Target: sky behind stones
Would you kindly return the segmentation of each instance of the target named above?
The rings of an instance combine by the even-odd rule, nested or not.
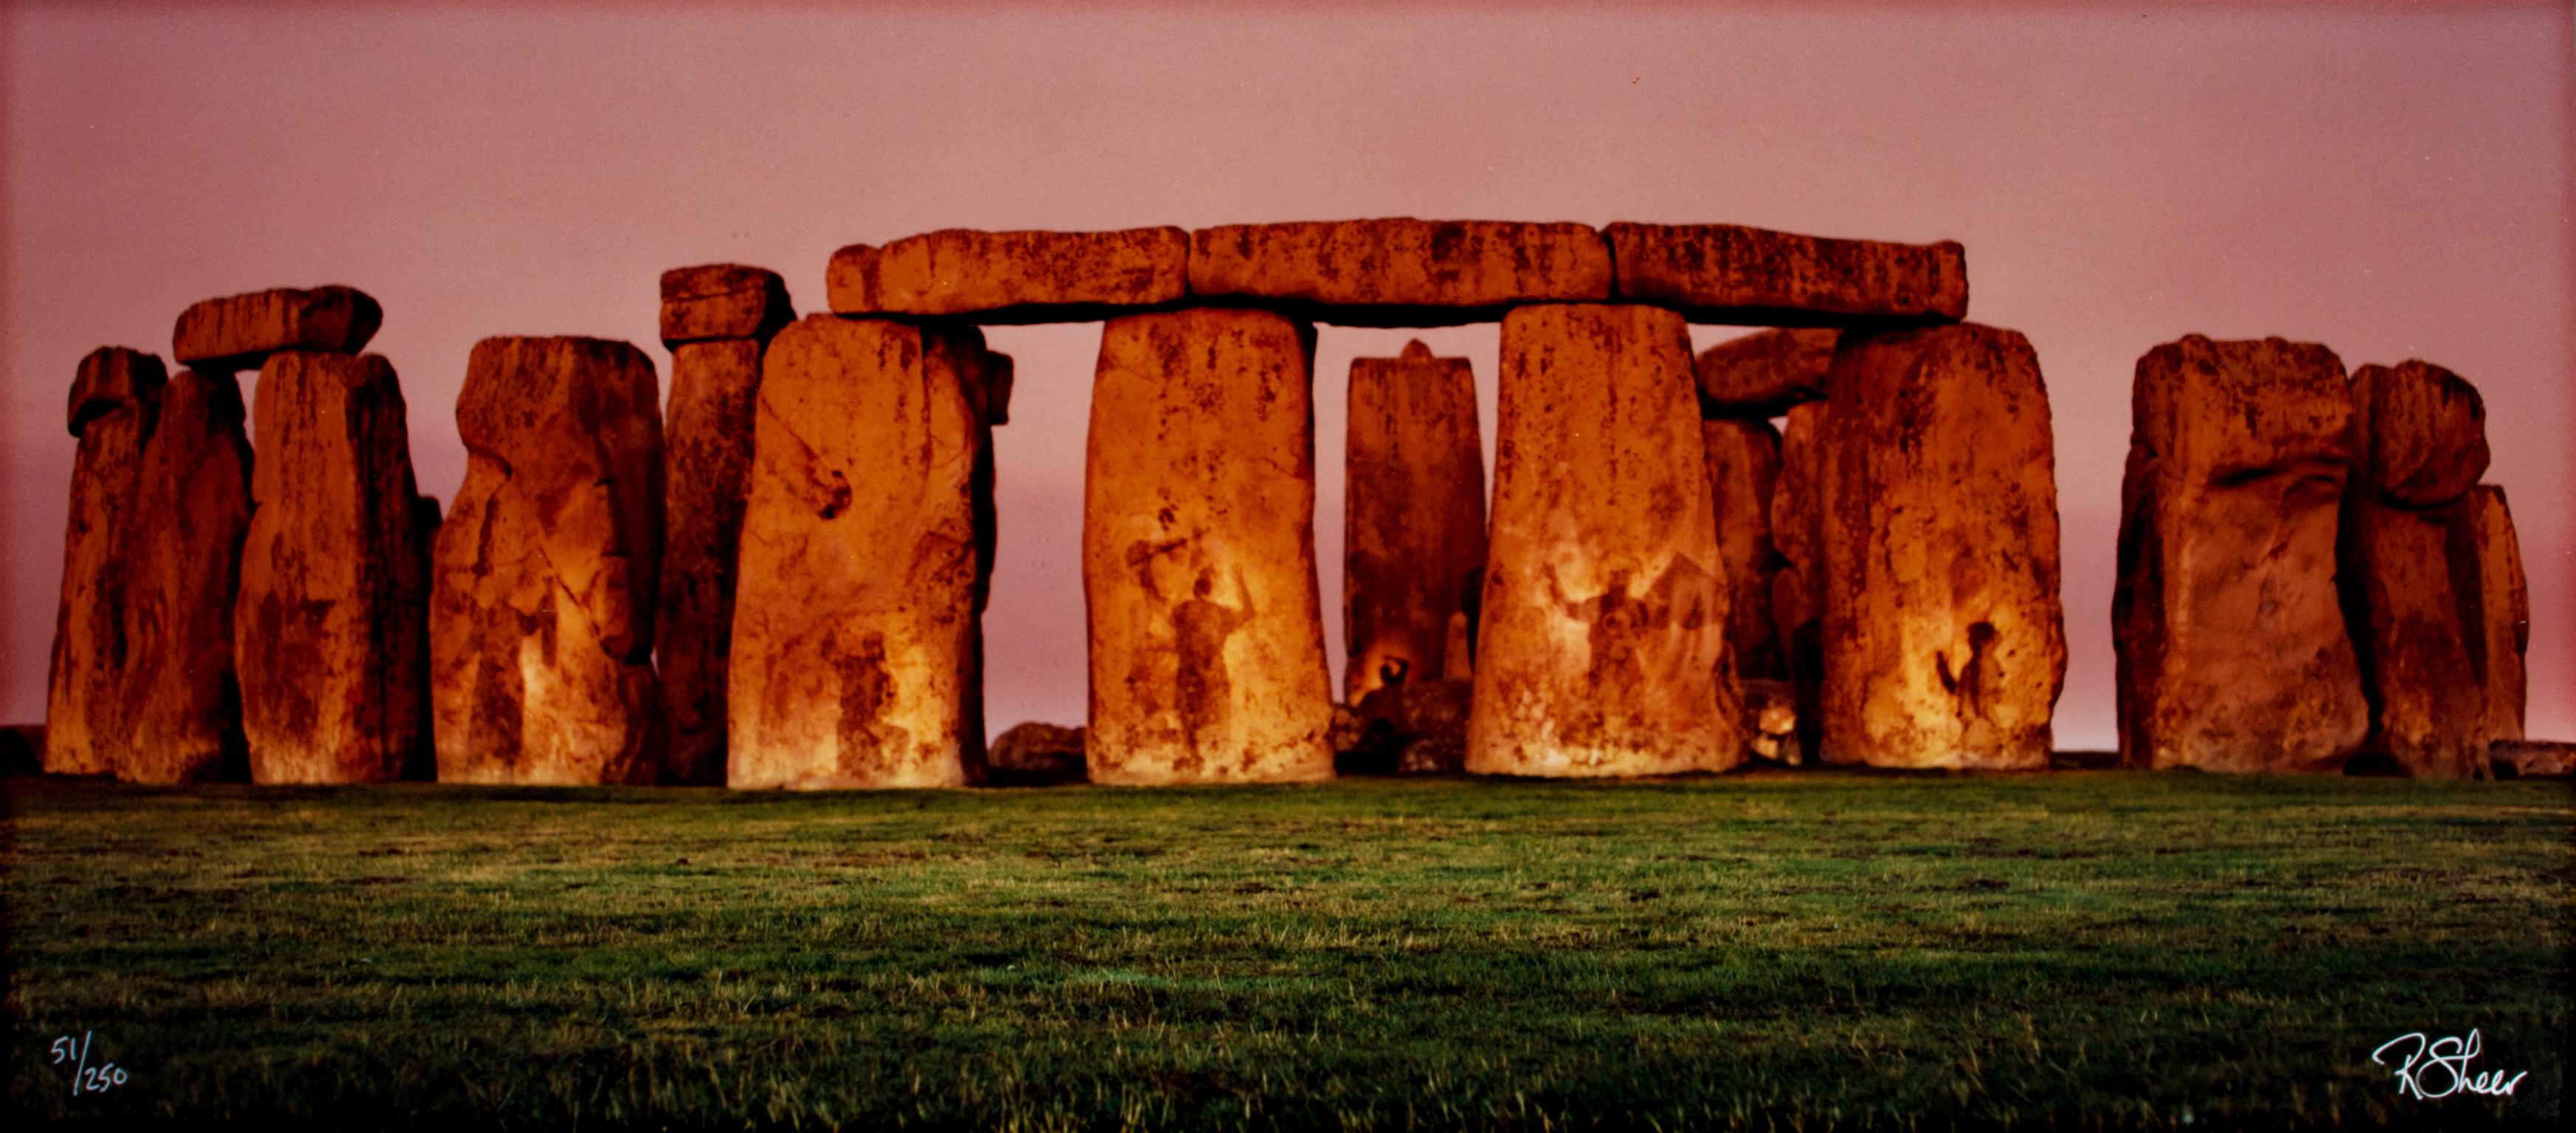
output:
[[[449,501],[464,471],[452,410],[472,343],[490,334],[582,334],[635,341],[669,374],[655,333],[660,270],[730,260],[780,270],[801,312],[818,310],[832,250],[943,227],[1086,229],[1360,217],[1741,223],[1825,235],[1966,244],[1973,319],[2026,332],[2039,354],[2055,416],[2070,664],[2058,746],[2114,745],[2109,602],[2133,363],[2152,346],[2190,333],[2324,342],[2350,367],[2424,357],[2477,383],[2532,580],[2531,733],[2576,740],[2576,462],[2576,266],[2568,199],[2576,98],[2568,4],[2456,8],[2059,6],[1409,9],[1129,6],[844,11],[820,5],[456,6],[12,6],[0,31],[1,383],[7,406],[0,487],[0,722],[41,719],[73,449],[62,407],[77,359],[102,343],[168,354],[171,321],[192,300],[275,286],[351,283],[383,302],[386,326],[372,343],[402,374],[421,489]],[[1091,324],[996,328],[990,342],[1019,363],[1012,423],[997,433],[1002,545],[987,625],[989,720],[1081,723],[1085,709],[1079,514],[1088,392],[1099,334]],[[1350,358],[1394,355],[1415,332],[1324,327],[1316,358],[1319,551],[1330,649],[1338,676],[1343,403]],[[1473,360],[1491,456],[1497,329],[1486,325],[1417,332],[1439,353]],[[1702,326],[1701,347],[1741,332]]]

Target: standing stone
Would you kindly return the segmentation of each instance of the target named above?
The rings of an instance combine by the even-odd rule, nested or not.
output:
[[[409,452],[405,406],[395,372],[383,357],[287,351],[268,356],[254,394],[254,423],[260,449],[252,474],[253,513],[244,543],[233,629],[251,777],[260,783],[343,783],[392,781],[428,737],[422,650],[426,595],[417,567],[416,492]]]
[[[1829,401],[1799,404],[1788,411],[1782,433],[1780,471],[1772,497],[1771,531],[1781,565],[1771,584],[1771,610],[1790,687],[1798,747],[1811,760],[1821,751],[1821,693],[1823,678],[1822,612],[1824,607],[1823,518],[1823,431],[1827,426]]]
[[[628,343],[582,338],[494,337],[475,345],[457,407],[458,432],[468,451],[467,474],[435,539],[430,645],[438,778],[444,782],[574,785],[652,782],[659,770],[660,715],[651,660],[663,523],[662,432],[656,376],[649,358]]]
[[[1772,329],[1719,343],[1698,354],[1694,366],[1704,412],[1714,416],[1767,419],[1784,413],[1794,405],[1824,399],[1833,351],[1841,332],[1830,328]]]
[[[1502,325],[1496,484],[1465,768],[1477,773],[1558,776],[1646,775],[1729,768],[1743,760],[1747,739],[1725,634],[1728,593],[1702,445],[1686,327],[1680,314],[1651,307],[1584,304],[1520,307]]]
[[[1843,337],[1833,365],[1831,418],[1824,449],[1823,755],[1827,761],[1913,768],[2042,769],[2049,764],[2052,708],[2062,687],[2066,651],[2059,594],[2059,542],[2049,410],[2036,356],[2020,333],[1966,324]]]
[[[259,368],[275,352],[290,350],[356,355],[382,325],[382,308],[372,297],[351,287],[333,285],[309,289],[276,289],[202,301],[187,308],[176,321],[173,334],[174,355],[180,363],[210,373]]]
[[[962,786],[983,756],[976,590],[979,561],[973,485],[984,438],[977,391],[983,354],[980,334],[963,326],[812,315],[786,328],[765,357],[733,629],[727,780],[732,787],[805,789]]]
[[[1628,300],[1658,303],[1683,310],[1695,322],[1790,326],[1862,326],[1956,321],[1965,318],[1969,288],[1962,245],[1954,242],[1920,245],[1816,237],[1723,224],[1663,225],[1620,222],[1603,229],[1616,265],[1616,294]]]
[[[1089,421],[1083,545],[1090,665],[1090,711],[1086,755],[1093,782],[1118,784],[1316,780],[1333,775],[1332,706],[1323,641],[1312,520],[1315,490],[1311,401],[1312,328],[1264,310],[1194,308],[1117,318],[1105,326]]]
[[[1735,672],[1745,678],[1778,679],[1785,676],[1785,666],[1771,607],[1771,590],[1777,567],[1770,512],[1780,470],[1779,433],[1765,420],[1709,419],[1700,423],[1706,470],[1712,492],[1722,574],[1728,591],[1726,631]]]
[[[1437,358],[1417,339],[1395,359],[1353,359],[1349,378],[1346,471],[1344,613],[1347,648],[1346,701],[1355,704],[1380,686],[1437,681],[1448,676],[1446,649],[1450,618],[1461,613],[1460,588],[1485,562],[1484,490],[1481,442],[1471,365],[1465,358]]]
[[[158,357],[125,348],[103,346],[81,360],[69,395],[68,429],[77,438],[57,621],[50,662],[47,715],[41,762],[47,774],[94,775],[112,773],[126,712],[124,700],[133,653],[126,635],[128,595],[134,584],[135,565],[127,545],[138,527],[134,522],[146,449],[157,422],[167,372]]]
[[[244,407],[234,375],[183,370],[163,391],[158,424],[145,448],[129,546],[134,565],[126,613],[131,668],[121,701],[125,717],[115,762],[118,778],[136,782],[181,783],[247,776],[238,679],[233,660],[233,619],[243,545],[251,517],[252,451],[244,433]]]
[[[2366,750],[2385,754],[2409,775],[2441,777],[2486,776],[2485,694],[2470,656],[2449,566],[2448,527],[2453,509],[2473,488],[2489,462],[2482,400],[2470,383],[2439,367],[2411,360],[2394,368],[2365,365],[2352,373],[2354,474],[2344,500],[2340,557],[2344,609],[2372,708],[2372,727]]]
[[[2527,688],[2525,662],[2529,636],[2529,599],[2517,537],[2502,487],[2478,485],[2459,503],[2450,521],[2448,546],[2454,591],[2461,605],[2461,622],[2472,668],[2485,692],[2485,736],[2489,743],[2523,740]]]
[[[665,452],[667,538],[658,586],[657,666],[667,721],[663,781],[717,786],[725,782],[726,696],[740,535],[748,493],[762,357],[769,338],[793,318],[784,284],[775,273],[731,264],[667,271],[662,278],[662,333],[672,355]]]
[[[2193,767],[2215,771],[2334,771],[2359,745],[2369,722],[2357,662],[2335,595],[2337,515],[2350,464],[2352,401],[2339,359],[2323,346],[2274,340],[2218,342],[2196,335],[2151,350],[2137,363],[2133,397],[2134,429],[2124,482],[2113,620],[2122,762],[2133,767]]]

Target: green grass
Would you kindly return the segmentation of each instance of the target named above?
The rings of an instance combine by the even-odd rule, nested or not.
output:
[[[2555,1123],[2566,1098],[2576,796],[2565,783],[2453,783],[2121,773],[1967,777],[1828,773],[1601,784],[1375,779],[1301,788],[758,794],[699,790],[147,789],[24,779],[7,783],[12,1109],[63,1122],[181,1116],[194,1124],[1126,1128],[1817,1128],[2014,1124],[2055,1127]],[[2531,1071],[2512,1099],[2405,1100],[2368,1052],[2399,1033],[2483,1033],[2480,1068]],[[74,1098],[45,1045],[84,1032],[131,1077],[122,1089]]]

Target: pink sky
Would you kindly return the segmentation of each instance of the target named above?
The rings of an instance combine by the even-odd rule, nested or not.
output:
[[[0,39],[6,138],[0,371],[8,408],[0,493],[0,721],[41,719],[73,445],[62,421],[76,361],[102,343],[168,354],[171,321],[192,300],[268,287],[347,282],[382,301],[386,325],[373,344],[403,375],[421,489],[448,500],[464,472],[452,411],[471,345],[489,334],[582,334],[635,341],[669,369],[654,332],[659,271],[731,260],[780,270],[802,310],[818,310],[831,251],[942,227],[1087,229],[1370,216],[1740,223],[1827,235],[1966,244],[1974,320],[2024,331],[2036,347],[2054,403],[2070,660],[2058,745],[2114,745],[2109,603],[2132,366],[2145,350],[2188,333],[2319,341],[2354,366],[2420,357],[2457,370],[2485,392],[2494,460],[2487,478],[2508,490],[2531,578],[2531,733],[2576,740],[2576,545],[2568,437],[2576,424],[2576,264],[2569,208],[2576,32],[2562,3],[2515,8],[2057,6],[1409,9],[1132,6],[845,11],[819,6],[603,6],[529,12],[495,6],[13,6]],[[991,722],[1082,721],[1084,665],[1078,542],[1085,413],[1098,326],[997,327],[990,341],[1018,359],[1017,401],[998,442],[1002,546],[987,625]],[[1344,383],[1352,356],[1394,355],[1413,332],[1323,328],[1317,356],[1318,539],[1326,610],[1338,611]],[[1496,328],[1419,331],[1436,352],[1473,359],[1491,447]],[[1338,688],[1340,625],[1327,623]]]

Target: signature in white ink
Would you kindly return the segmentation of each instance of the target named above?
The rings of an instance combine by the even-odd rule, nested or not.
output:
[[[102,1093],[126,1083],[128,1079],[127,1071],[112,1062],[105,1062],[95,1067],[88,1065],[88,1055],[93,1032],[85,1032],[76,1045],[69,1035],[56,1038],[51,1046],[51,1061],[56,1066],[69,1061],[75,1063],[75,1073],[72,1080],[72,1092],[76,1096],[86,1093]]]
[[[2467,1064],[2481,1053],[2482,1040],[2479,1031],[2473,1028],[2465,1038],[2454,1036],[2430,1038],[2423,1032],[2411,1032],[2384,1043],[2371,1054],[2373,1064],[2388,1065],[2383,1057],[2394,1048],[2404,1048],[2404,1055],[2395,1072],[2401,1094],[2410,1094],[2419,1099],[2436,1099],[2463,1092],[2492,1096],[2510,1096],[2529,1072],[2514,1073],[2508,1078],[2505,1071],[2470,1073]]]

